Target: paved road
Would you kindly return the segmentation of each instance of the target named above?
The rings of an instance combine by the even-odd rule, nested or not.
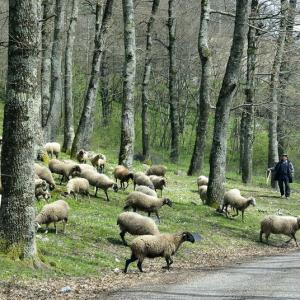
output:
[[[285,256],[277,256],[258,259],[250,263],[245,263],[222,269],[211,271],[206,271],[200,272],[185,282],[174,284],[164,285],[146,286],[130,289],[111,295],[108,299],[182,299],[186,300],[193,299],[218,299],[216,300],[225,299],[282,299],[286,300],[293,299],[300,299],[300,253],[292,253]]]

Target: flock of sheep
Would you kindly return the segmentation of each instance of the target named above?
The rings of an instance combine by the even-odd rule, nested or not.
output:
[[[106,163],[106,157],[102,154],[81,150],[77,154],[77,161],[69,160],[59,160],[60,144],[52,142],[45,145],[44,150],[51,158],[47,167],[35,162],[35,195],[37,200],[42,197],[48,202],[51,197],[51,191],[57,187],[52,174],[57,174],[61,176],[60,183],[66,182],[66,191],[60,194],[65,197],[72,195],[76,200],[79,195],[90,197],[90,187],[95,187],[95,198],[99,189],[105,193],[106,200],[109,201],[108,190],[117,192],[119,188],[125,190],[129,185],[130,180],[133,181],[134,189],[126,198],[124,210],[132,209],[132,212],[124,211],[117,218],[117,224],[120,229],[120,236],[124,245],[127,245],[124,234],[138,235],[133,240],[130,246],[131,250],[131,257],[126,261],[124,272],[127,272],[129,264],[137,260],[137,267],[142,272],[142,264],[145,258],[165,257],[167,270],[173,262],[172,257],[184,241],[195,242],[195,236],[189,232],[169,233],[160,233],[156,222],[149,216],[154,212],[160,223],[159,210],[165,205],[172,207],[172,201],[168,198],[162,197],[163,190],[167,183],[166,176],[167,169],[160,165],[154,165],[149,168],[146,173],[140,172],[133,173],[124,166],[116,166],[113,172],[114,180],[103,174]],[[294,239],[297,245],[295,234],[300,227],[300,218],[288,216],[268,216],[261,221],[260,242],[264,233],[267,244],[270,234],[283,234],[289,236],[290,240]],[[35,222],[37,229],[45,224],[47,233],[49,225],[53,223],[57,234],[56,222],[63,222],[63,233],[68,219],[70,208],[66,200],[57,200],[44,206],[36,217]],[[240,210],[244,221],[244,211],[251,205],[256,206],[255,198],[244,198],[238,189],[231,189],[225,193],[223,202],[218,211],[229,215],[228,208],[236,212],[236,217]],[[199,195],[205,205],[207,199],[207,193],[208,177],[201,175],[197,180]],[[140,215],[137,211],[147,212],[148,216]],[[156,190],[160,190],[160,198],[157,194]],[[41,154],[40,157],[46,154]]]

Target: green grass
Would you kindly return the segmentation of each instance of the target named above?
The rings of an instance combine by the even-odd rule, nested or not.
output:
[[[12,261],[0,255],[0,279],[8,280],[17,273],[20,279],[44,278],[96,276],[107,271],[117,268],[123,268],[125,259],[130,256],[130,249],[122,245],[119,235],[119,229],[116,223],[117,216],[122,210],[126,196],[134,188],[131,184],[126,191],[109,192],[110,202],[106,202],[104,192],[98,191],[98,198],[91,197],[90,201],[85,197],[77,201],[72,198],[66,198],[71,208],[66,234],[56,234],[52,231],[45,235],[42,231],[37,234],[38,251],[44,262],[49,266],[49,270],[33,270],[21,261]],[[255,196],[258,206],[249,208],[245,214],[245,223],[241,222],[241,215],[234,219],[228,219],[221,215],[216,215],[212,208],[202,205],[197,192],[196,177],[192,177],[175,175],[179,168],[182,172],[187,169],[185,165],[176,165],[167,164],[168,170],[167,176],[169,184],[163,194],[174,201],[174,206],[170,208],[165,206],[160,210],[161,222],[159,227],[162,232],[173,232],[183,230],[200,233],[204,238],[201,242],[193,244],[185,244],[178,254],[176,261],[184,261],[184,256],[213,251],[218,248],[235,248],[254,247],[263,249],[268,247],[257,242],[260,222],[264,215],[275,213],[279,207],[283,212],[295,215],[300,215],[299,193],[293,193],[291,198],[287,200],[278,198],[279,194],[266,187],[263,177],[255,177],[254,185],[248,186],[241,184],[238,174],[229,173],[226,188],[238,187],[245,196]],[[51,201],[61,198],[60,193],[66,189],[64,185],[58,187],[52,197]],[[109,176],[117,162],[110,159],[106,171]],[[134,170],[142,170],[146,167],[135,161]],[[271,237],[272,242],[281,242],[285,239],[279,236]],[[103,151],[109,158],[116,157],[115,153]],[[38,212],[45,203],[42,199],[37,205]],[[293,184],[292,189],[299,189],[299,185]],[[126,235],[126,240],[131,241],[133,237]],[[62,225],[58,224],[60,230]]]

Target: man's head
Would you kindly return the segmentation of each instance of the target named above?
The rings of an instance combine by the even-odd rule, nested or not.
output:
[[[281,157],[282,160],[285,161],[288,159],[288,155],[286,154],[282,154]]]

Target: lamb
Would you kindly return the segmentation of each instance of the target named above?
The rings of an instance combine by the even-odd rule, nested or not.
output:
[[[35,163],[34,165],[35,169],[35,174],[40,178],[44,180],[48,183],[50,190],[56,189],[55,188],[55,182],[54,180],[51,172],[47,167],[39,165],[40,164]]]
[[[151,213],[155,213],[160,223],[160,218],[158,214],[158,210],[164,205],[169,205],[167,206],[172,207],[172,202],[170,199],[166,198],[158,198],[146,195],[146,194],[140,192],[134,191],[129,194],[126,199],[126,203],[124,207],[124,209],[128,209],[128,208],[132,207],[134,212],[138,209],[142,211],[148,212],[148,216],[150,217]]]
[[[265,234],[266,243],[268,244],[268,239],[271,233],[276,234],[282,234],[290,237],[290,239],[285,243],[288,244],[293,238],[298,248],[298,246],[295,234],[299,230],[300,226],[300,217],[286,216],[278,216],[274,215],[272,216],[268,216],[263,219],[261,223],[260,240],[261,243],[262,241],[262,235]]]
[[[81,173],[81,170],[80,165],[72,161],[62,161],[55,159],[51,159],[49,162],[49,168],[51,171],[52,172],[56,174],[62,175],[60,183],[61,185],[64,179],[69,180],[70,177],[77,176]]]
[[[208,177],[204,176],[205,175],[201,175],[197,178],[197,182],[198,188],[203,185],[208,185],[208,181],[209,181]]]
[[[157,195],[156,191],[153,190],[146,186],[145,186],[140,185],[136,187],[135,191],[137,191],[145,194],[150,196],[157,197]]]
[[[236,209],[237,213],[233,217],[237,216],[240,210],[242,213],[242,221],[244,221],[244,212],[246,208],[250,205],[256,206],[256,202],[253,197],[247,198],[241,196],[240,191],[237,189],[231,189],[225,193],[222,205],[222,210],[223,212],[225,207],[226,216],[228,217],[228,205],[229,205],[234,209]]]
[[[162,195],[162,191],[163,189],[166,185],[166,179],[163,177],[155,175],[150,175],[149,177],[153,184],[156,192],[157,188],[159,190],[161,190],[161,197]]]
[[[165,176],[167,169],[165,166],[161,165],[153,165],[147,170],[146,175],[153,175],[165,177]]]
[[[43,197],[48,203],[48,199],[52,198],[51,197],[51,195],[47,189],[46,190],[41,187],[37,187],[35,190],[35,194],[36,200],[39,200],[40,197]]]
[[[82,149],[78,151],[76,155],[76,157],[79,163],[85,163],[87,162],[88,156],[87,152],[83,149]]]
[[[69,195],[73,194],[74,198],[77,199],[77,194],[82,194],[88,196],[88,198],[90,198],[89,191],[89,182],[87,179],[77,177],[79,178],[73,178],[68,181],[67,186],[67,191],[63,194],[65,195]]]
[[[90,159],[92,166],[96,168],[97,169],[99,173],[103,173],[104,172],[104,168],[106,163],[106,156],[102,154],[98,154],[96,155]]]
[[[149,177],[145,173],[141,172],[138,172],[134,174],[134,179],[133,177],[134,185],[134,190],[136,186],[137,185],[143,185],[148,187],[154,190],[154,186],[152,182]]]
[[[61,147],[59,143],[55,142],[49,142],[44,145],[44,148],[47,152],[49,156],[50,153],[52,159],[53,157],[54,154],[57,159],[58,157],[58,156],[61,151]]]
[[[206,204],[207,200],[207,190],[208,186],[206,185],[201,185],[198,190],[199,191],[200,199],[202,200],[203,204]]]
[[[43,188],[41,189],[46,190],[47,188],[47,184],[45,180],[41,179],[38,177],[36,177],[35,180],[35,189],[39,188]]]
[[[120,181],[120,187],[124,189],[125,190],[129,185],[129,180],[132,179],[132,181],[134,176],[133,172],[131,172],[125,167],[121,165],[117,165],[119,166],[116,166],[113,172],[116,182],[117,183],[118,178]],[[126,188],[125,186],[125,181],[127,184]]]
[[[111,188],[116,192],[118,191],[118,187],[116,183],[107,176],[106,175],[97,173],[95,170],[85,170],[79,175],[83,178],[87,179],[90,185],[96,187],[95,197],[97,197],[97,192],[99,188],[103,190],[105,193],[107,201],[109,201],[109,198],[107,192],[108,189]]]
[[[125,236],[126,232],[127,232],[133,235],[156,235],[160,233],[153,219],[146,217],[134,212],[122,212],[118,217],[117,221],[117,225],[119,225],[120,231],[120,235],[124,245],[128,245],[125,239]]]
[[[131,249],[131,258],[127,259],[125,265],[124,273],[127,273],[128,268],[129,264],[137,260],[138,260],[137,266],[141,273],[142,271],[143,273],[142,264],[146,256],[147,258],[164,257],[167,264],[165,268],[169,270],[170,266],[173,262],[171,256],[175,254],[183,242],[189,241],[194,244],[195,240],[193,236],[190,232],[181,232],[179,233],[170,234],[166,233],[157,235],[145,235],[137,237],[134,239],[130,247]]]
[[[58,200],[52,203],[48,204],[47,204],[43,207],[40,213],[36,216],[35,221],[37,228],[40,228],[42,224],[46,224],[46,234],[48,231],[49,224],[53,222],[56,234],[57,234],[57,230],[56,223],[60,221],[64,222],[63,223],[63,233],[65,233],[65,226],[68,220],[68,216],[70,208],[68,204],[64,201],[62,200]]]

